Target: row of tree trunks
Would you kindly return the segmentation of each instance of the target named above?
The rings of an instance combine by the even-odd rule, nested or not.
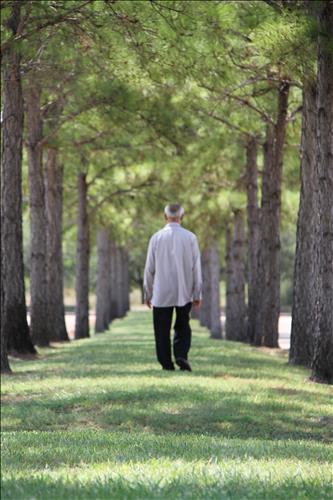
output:
[[[281,82],[278,93],[278,107],[276,125],[268,124],[267,129],[266,141],[264,149],[264,164],[260,226],[260,240],[258,256],[258,281],[260,288],[257,298],[258,302],[254,340],[255,345],[264,345],[268,347],[278,347],[278,324],[280,312],[280,224],[281,198],[281,190],[283,159],[283,150],[287,120],[288,99],[290,86],[288,82]]]
[[[7,347],[10,353],[29,354],[35,354],[36,352],[29,335],[25,297],[22,233],[22,195],[21,191],[22,179],[22,153],[24,113],[20,65],[20,55],[16,45],[9,45],[4,51],[2,58],[3,78],[2,162],[1,167],[1,371],[6,372],[10,371],[7,354]],[[15,37],[20,24],[20,2],[13,2],[11,7],[12,12],[8,22],[9,27]]]
[[[98,258],[97,287],[96,294],[97,298],[96,311],[96,320],[95,329],[96,333],[102,332],[108,329],[110,322],[115,319],[124,317],[130,308],[129,297],[129,261],[127,251],[122,247],[117,247],[110,239],[108,231],[102,227],[97,233],[97,254]]]
[[[208,328],[212,338],[221,339],[222,337],[221,311],[220,304],[220,260],[217,242],[213,242],[202,252],[203,293],[202,304],[199,315],[200,324]]]
[[[235,211],[232,228],[228,226],[226,237],[226,326],[225,324],[226,339],[245,342],[247,340],[246,321],[247,313],[245,299],[245,254],[244,225],[242,215],[240,211]]]
[[[319,268],[316,253],[316,247],[319,236],[318,178],[315,171],[316,153],[316,135],[317,121],[316,116],[317,112],[316,107],[317,91],[315,83],[305,82],[303,90],[302,134],[301,143],[301,165],[300,169],[301,181],[300,201],[297,225],[296,252],[295,261],[293,295],[291,336],[290,343],[289,362],[293,364],[310,366],[313,354],[313,335],[315,331],[318,311],[316,305],[317,283]]]
[[[48,346],[50,341],[69,341],[64,316],[62,245],[62,195],[63,173],[57,161],[57,150],[49,147],[47,151],[47,157],[45,169],[43,163],[42,141],[43,137],[40,97],[41,93],[36,72],[32,71],[29,75],[29,81],[26,95],[27,107],[28,133],[29,183],[30,197],[31,254],[30,294],[31,298],[31,323],[30,330],[33,342],[41,346]],[[57,119],[58,111],[53,118]]]
[[[104,228],[100,228],[97,233],[97,256],[98,260],[97,267],[96,308],[96,319],[95,328],[96,334],[105,331],[113,319],[123,317],[129,309],[129,262],[127,253],[123,247],[119,247],[110,240],[109,232]],[[77,179],[78,196],[77,243],[76,272],[76,305],[75,338],[77,339],[89,337],[89,268],[90,246],[88,202],[88,186],[86,173],[80,172]]]
[[[319,230],[319,236],[317,244],[317,253],[319,265],[318,296],[319,314],[314,339],[314,351],[312,363],[313,372],[312,377],[315,381],[333,383],[333,195],[333,87],[332,83],[333,63],[332,43],[333,39],[333,2],[321,2],[318,18],[319,24],[318,50],[317,97],[317,154],[315,170],[319,185],[319,195],[318,199],[320,219]]]
[[[68,341],[69,339],[65,322],[65,315],[63,291],[63,266],[62,243],[62,226],[63,166],[58,164],[58,153],[56,148],[48,148],[45,172],[46,207],[47,211],[47,264],[48,314],[49,336],[50,341]]]
[[[86,177],[86,173],[80,172],[78,176],[77,184],[78,190],[78,204],[77,227],[77,246],[76,269],[76,281],[75,285],[76,297],[75,332],[75,339],[85,338],[89,337],[89,265],[90,247],[87,193],[88,187]]]

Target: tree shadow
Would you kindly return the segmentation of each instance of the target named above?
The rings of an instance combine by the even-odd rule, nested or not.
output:
[[[10,436],[10,443],[16,451],[11,458],[8,465],[14,465],[21,455],[22,468],[27,470],[35,468],[42,456],[44,462],[55,468],[64,465],[74,467],[80,464],[103,463],[108,462],[121,463],[128,462],[140,464],[152,459],[159,459],[182,460],[186,462],[209,461],[217,463],[223,460],[260,460],[264,459],[273,460],[280,460],[289,459],[307,462],[315,461],[319,463],[327,464],[332,451],[328,445],[311,442],[286,440],[257,440],[250,438],[244,439],[236,437],[229,439],[221,438],[207,434],[196,435],[192,433],[184,435],[177,433],[163,434],[145,433],[133,431],[129,434],[127,430],[122,429],[106,430],[93,430],[89,429],[85,432],[69,431],[40,432],[38,436],[34,433],[20,433]]]
[[[251,347],[232,342],[211,343],[200,333],[191,352],[195,371],[191,373],[162,371],[157,364],[152,368],[155,357],[153,338],[145,325],[150,325],[145,316],[140,313],[117,323],[117,329],[102,336],[98,335],[91,342],[81,341],[65,345],[61,349],[45,350],[45,358],[36,363],[36,370],[17,372],[16,379],[21,382],[38,381],[49,382],[50,387],[60,387],[60,393],[56,395],[47,391],[33,394],[25,394],[20,398],[5,393],[3,430],[50,430],[92,428],[113,430],[124,427],[129,431],[149,431],[155,434],[182,433],[187,435],[204,433],[211,436],[246,439],[250,438],[281,440],[293,439],[314,440],[324,442],[333,441],[330,426],[324,426],[316,412],[303,411],[309,398],[316,405],[330,405],[330,394],[284,386],[293,382],[294,373],[301,374],[307,371],[297,368],[295,372],[277,356],[266,356],[261,353],[253,353]],[[61,384],[57,379],[66,382],[71,381],[74,389],[62,397]],[[79,381],[85,389],[75,390],[75,384]],[[132,327],[136,333],[131,335]],[[325,414],[319,417],[329,417]]]
[[[249,437],[261,439],[291,439],[314,440],[322,442],[333,442],[332,428],[317,417],[304,416],[304,391],[293,395],[292,399],[282,402],[271,396],[270,389],[261,392],[259,401],[250,398],[240,390],[232,392],[220,389],[202,391],[202,385],[192,384],[188,387],[181,374],[183,385],[169,386],[148,385],[140,388],[127,388],[123,386],[118,389],[109,390],[101,388],[87,394],[74,394],[64,397],[44,397],[41,401],[32,399],[25,400],[8,398],[3,401],[3,415],[6,416],[6,406],[13,421],[3,421],[3,430],[16,430],[18,419],[22,430],[74,429],[84,426],[102,429],[112,429],[125,426],[130,431],[143,429],[158,434],[174,433],[199,434],[203,432],[208,435],[231,438],[235,437],[245,439]],[[322,395],[320,402],[329,405],[329,398]],[[279,388],[273,388],[273,392],[279,392]],[[174,374],[173,381],[178,378]]]

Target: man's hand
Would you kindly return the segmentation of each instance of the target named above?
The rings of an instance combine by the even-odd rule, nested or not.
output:
[[[145,300],[145,303],[150,310],[152,307],[151,301],[149,300]]]
[[[199,309],[201,307],[202,301],[203,300],[194,300],[193,303],[194,308]]]

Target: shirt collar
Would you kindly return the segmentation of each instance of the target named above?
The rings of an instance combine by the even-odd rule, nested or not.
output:
[[[166,224],[166,227],[179,227],[180,225],[180,223],[174,222],[170,222]]]

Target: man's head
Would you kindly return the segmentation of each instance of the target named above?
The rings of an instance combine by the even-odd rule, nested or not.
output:
[[[180,223],[184,214],[184,210],[182,206],[180,204],[176,203],[172,203],[167,205],[164,210],[165,218],[168,222],[175,222]]]

